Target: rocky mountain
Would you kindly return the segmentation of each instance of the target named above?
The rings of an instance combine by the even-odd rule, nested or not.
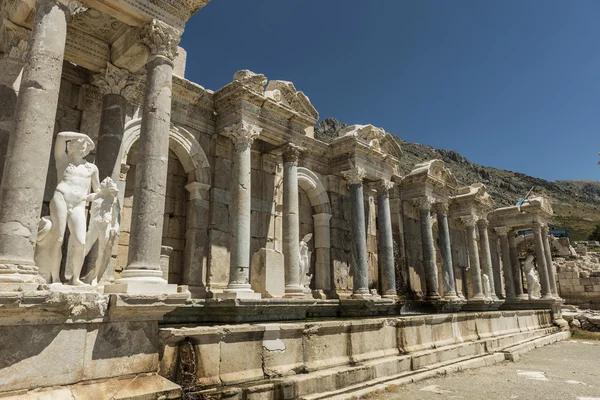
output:
[[[454,150],[437,149],[430,146],[407,142],[396,136],[404,154],[400,162],[400,170],[405,174],[412,170],[415,164],[432,159],[442,159],[452,171],[460,183],[466,185],[478,182],[484,183],[492,196],[498,207],[503,206],[513,205],[534,186],[533,195],[545,195],[551,200],[555,215],[552,221],[553,229],[568,229],[573,240],[586,240],[588,236],[594,229],[595,225],[600,224],[600,182],[592,181],[549,181],[520,173],[479,165],[471,162]],[[329,143],[337,136],[337,132],[347,125],[332,118],[328,118],[320,122],[315,128],[315,138]]]

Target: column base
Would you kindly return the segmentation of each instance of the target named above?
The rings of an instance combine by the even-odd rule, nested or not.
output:
[[[225,290],[221,293],[216,293],[214,298],[221,299],[261,299],[261,294],[254,292],[251,288],[250,284],[230,283]]]
[[[121,278],[116,280],[114,284],[104,285],[104,293],[125,293],[138,294],[151,293],[155,294],[164,293],[170,294],[174,293],[178,293],[177,284],[169,284],[162,276],[163,274],[161,270],[147,269],[125,269],[121,274]]]
[[[203,299],[208,298],[208,293],[205,286],[203,285],[188,285],[188,290],[190,291],[192,298]]]
[[[436,301],[441,299],[441,296],[439,294],[435,293],[433,294],[429,294],[423,299],[426,301]]]
[[[19,291],[24,291],[37,290],[39,286],[46,283],[45,279],[39,274],[38,266],[28,266],[19,264],[7,263],[0,263],[0,291],[6,292]]]
[[[285,293],[283,297],[284,298],[302,298],[306,297],[305,287],[295,286],[286,286],[285,289]]]

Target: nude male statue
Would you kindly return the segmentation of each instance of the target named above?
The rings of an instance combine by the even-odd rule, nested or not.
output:
[[[57,135],[54,152],[57,170],[58,184],[50,204],[50,218],[54,232],[53,238],[56,238],[56,243],[50,251],[51,275],[52,282],[60,282],[60,264],[62,257],[62,244],[67,225],[73,238],[72,258],[73,274],[71,285],[86,285],[79,279],[84,259],[86,232],[86,221],[85,208],[88,197],[89,189],[91,184],[93,192],[98,192],[100,188],[98,168],[93,164],[88,162],[84,159],[94,147],[93,141],[85,134],[74,132],[62,132]]]

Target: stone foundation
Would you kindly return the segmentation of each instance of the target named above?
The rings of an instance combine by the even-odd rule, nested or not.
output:
[[[292,399],[338,390],[364,382],[380,379],[393,379],[403,374],[415,373],[460,361],[492,355],[503,360],[505,355],[501,353],[512,346],[531,346],[531,341],[556,333],[558,329],[552,326],[551,311],[503,311],[380,318],[359,320],[355,319],[315,322],[252,324],[181,328],[162,327],[160,333],[161,355],[159,374],[175,382],[179,373],[179,346],[186,340],[193,344],[195,361],[195,379],[186,389],[208,398],[265,399],[271,398]]]

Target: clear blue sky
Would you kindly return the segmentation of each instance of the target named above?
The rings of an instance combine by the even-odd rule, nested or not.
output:
[[[321,118],[334,117],[345,123],[371,123],[409,141],[457,151],[476,163],[525,173],[550,180],[561,179],[599,180],[600,138],[600,0],[435,0],[213,0],[189,21],[181,43],[188,53],[186,78],[214,91],[230,82],[236,70],[249,69],[273,79],[290,80],[311,99]]]

